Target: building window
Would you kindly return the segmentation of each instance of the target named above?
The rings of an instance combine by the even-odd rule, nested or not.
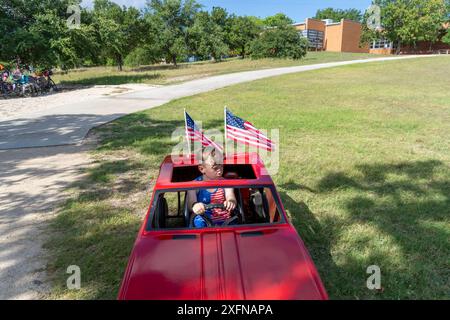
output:
[[[324,37],[324,32],[316,30],[310,29],[306,30],[303,30],[303,31],[299,33],[304,37],[308,39],[310,48],[321,49],[323,49]]]
[[[370,48],[371,49],[394,49],[394,47],[393,42],[385,39],[378,39],[380,40],[375,40],[371,43]]]

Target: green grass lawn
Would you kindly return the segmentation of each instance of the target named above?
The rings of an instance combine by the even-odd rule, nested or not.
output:
[[[57,83],[67,85],[117,85],[131,83],[160,84],[158,85],[177,83],[209,76],[217,75],[236,72],[256,70],[270,68],[283,67],[350,60],[383,57],[379,55],[351,53],[319,52],[309,52],[305,58],[301,60],[277,59],[263,59],[259,60],[245,59],[244,60],[235,58],[216,63],[209,62],[183,63],[176,67],[172,65],[160,65],[144,66],[137,68],[126,68],[120,73],[116,67],[99,67],[78,69],[71,71],[66,74],[55,74],[54,79]]]
[[[52,298],[77,298],[92,299],[115,298],[137,231],[150,199],[149,184],[157,175],[159,164],[175,143],[171,138],[172,131],[183,124],[183,107],[195,118],[204,121],[205,127],[221,129],[224,105],[228,106],[238,115],[253,122],[259,128],[280,128],[280,170],[273,177],[289,215],[308,248],[332,299],[450,299],[450,89],[450,57],[437,57],[356,65],[283,76],[239,85],[175,101],[155,109],[130,115],[96,130],[100,142],[93,155],[98,161],[89,171],[86,179],[73,186],[71,199],[63,207],[52,225],[52,237],[47,245],[53,257],[50,261],[49,270],[54,282]],[[82,271],[82,289],[78,292],[65,290],[67,265],[78,264]],[[375,264],[381,267],[383,291],[369,291],[366,286],[366,268]]]

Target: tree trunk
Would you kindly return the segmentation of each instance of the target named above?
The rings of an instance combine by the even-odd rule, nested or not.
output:
[[[118,55],[117,58],[118,65],[118,69],[119,71],[123,71],[123,60],[122,55]]]
[[[397,42],[396,55],[399,55],[401,51],[401,40],[398,40]]]
[[[177,66],[177,57],[178,56],[174,55],[172,57],[172,63],[173,63],[176,68]]]

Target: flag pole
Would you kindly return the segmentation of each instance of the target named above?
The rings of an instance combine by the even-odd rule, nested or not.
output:
[[[184,111],[185,127],[185,132],[188,145],[188,150],[189,148],[188,155],[190,159],[191,157],[191,148],[190,139],[188,131],[187,120],[186,114],[186,110],[184,107]]]
[[[225,131],[224,148],[224,152],[225,150],[224,154],[226,158],[227,156],[227,106],[225,106],[224,109],[224,122],[225,128],[224,126]]]

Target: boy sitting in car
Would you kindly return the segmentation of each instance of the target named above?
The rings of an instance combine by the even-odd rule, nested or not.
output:
[[[236,207],[237,202],[232,188],[216,188],[210,189],[192,190],[188,191],[188,206],[193,213],[197,215],[194,219],[194,227],[199,228],[207,227],[207,223],[205,220],[205,216],[211,220],[214,225],[222,225],[225,221],[231,217],[231,213]],[[225,179],[222,177],[223,173],[222,154],[214,149],[207,149],[202,150],[202,161],[198,168],[202,175],[194,180],[197,181],[203,181],[220,180]],[[224,209],[219,208],[207,210],[205,206],[210,204],[223,204]]]

